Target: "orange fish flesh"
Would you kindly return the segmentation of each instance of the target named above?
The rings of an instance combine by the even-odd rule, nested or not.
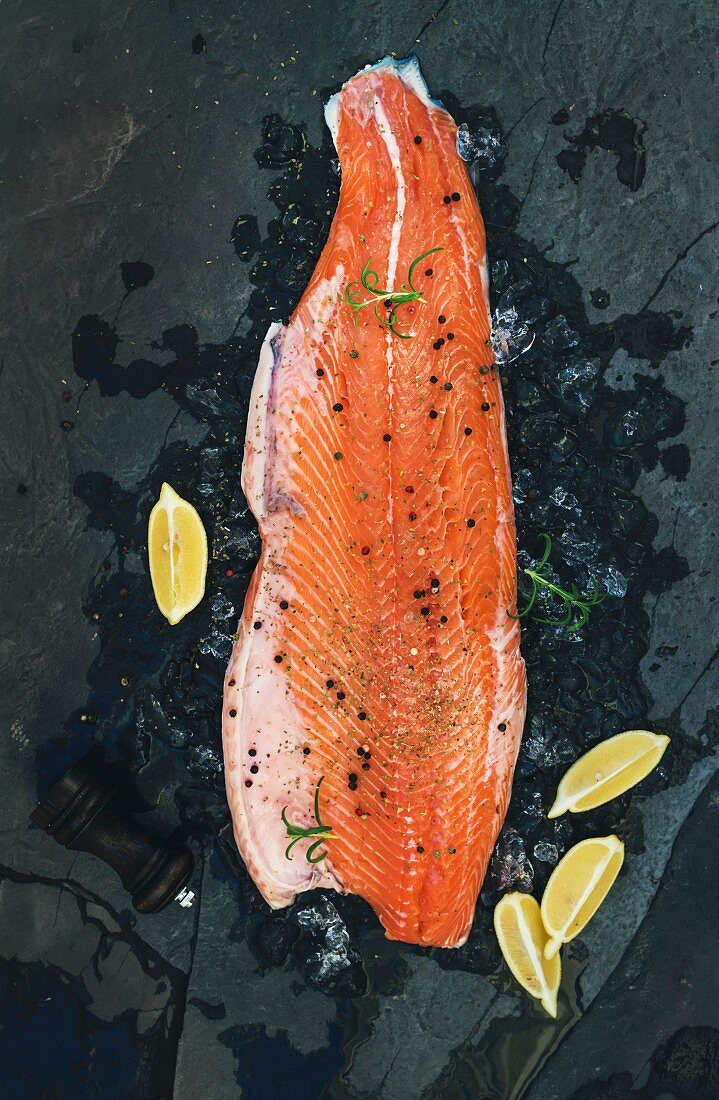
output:
[[[223,733],[227,791],[239,850],[260,892],[274,908],[289,905],[300,891],[319,886],[359,894],[371,904],[390,938],[422,945],[459,946],[469,934],[479,890],[507,807],[525,714],[526,681],[516,611],[515,531],[502,393],[491,347],[485,231],[467,168],[456,152],[456,123],[429,95],[415,58],[400,63],[387,58],[355,75],[325,107],[341,166],[340,201],[318,267],[287,325],[272,324],[262,348],[251,398],[241,482],[262,536],[262,553],[247,594],[225,686]]]

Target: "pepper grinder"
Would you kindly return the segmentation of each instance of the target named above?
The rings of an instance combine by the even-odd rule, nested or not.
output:
[[[195,894],[186,887],[194,869],[194,858],[190,849],[174,835],[163,837],[138,824],[122,804],[119,794],[119,773],[108,761],[101,746],[94,746],[56,781],[30,815],[30,820],[41,827],[60,844],[69,849],[92,853],[114,868],[131,897],[134,908],[142,914],[157,913],[174,899],[184,908],[192,906]]]

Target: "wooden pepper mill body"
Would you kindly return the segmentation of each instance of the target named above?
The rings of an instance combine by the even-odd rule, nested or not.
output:
[[[184,905],[191,904],[192,895],[184,889],[194,869],[194,859],[190,850],[173,837],[163,838],[139,825],[121,806],[112,766],[107,763],[102,748],[95,746],[81,758],[54,784],[31,814],[30,819],[66,848],[94,854],[114,868],[131,897],[134,908],[142,913],[157,913],[176,897]]]

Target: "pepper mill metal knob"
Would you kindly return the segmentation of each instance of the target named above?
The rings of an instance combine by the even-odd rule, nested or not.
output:
[[[95,746],[72,765],[64,775],[53,785],[30,815],[30,820],[41,827],[60,844],[69,849],[87,852],[97,856],[113,868],[130,894],[134,908],[144,914],[158,912],[174,899],[184,907],[191,907],[194,895],[186,886],[194,869],[194,858],[189,848],[172,836],[164,838],[138,824],[123,807],[119,796],[117,770],[108,763],[101,746]]]

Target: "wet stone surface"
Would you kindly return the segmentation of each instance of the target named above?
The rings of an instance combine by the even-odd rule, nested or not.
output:
[[[245,417],[258,349],[269,322],[290,313],[308,279],[327,233],[340,185],[333,146],[319,124],[319,99],[384,49],[409,50],[405,12],[344,19],[316,34],[318,14],[239,15],[223,4],[197,27],[186,14],[109,10],[104,32],[70,4],[59,27],[41,15],[35,27],[12,21],[14,80],[52,99],[50,71],[79,86],[77,111],[23,123],[51,166],[82,152],[88,161],[22,191],[23,156],[12,154],[9,253],[16,261],[42,238],[49,259],[20,280],[25,298],[44,302],[39,328],[15,325],[7,393],[13,426],[3,447],[11,494],[3,533],[17,580],[5,603],[10,622],[7,774],[14,776],[3,823],[11,839],[1,877],[6,917],[47,908],[47,892],[58,898],[55,925],[4,940],[5,1055],[17,1096],[172,1096],[327,1097],[525,1096],[537,1071],[537,1098],[572,1096],[552,1070],[588,1032],[604,986],[647,911],[684,818],[710,776],[716,739],[714,642],[695,622],[716,597],[713,500],[707,491],[712,410],[710,308],[702,308],[716,246],[698,183],[685,226],[664,227],[672,172],[681,173],[682,154],[670,125],[707,112],[702,81],[684,81],[682,115],[636,85],[632,101],[619,96],[621,66],[605,88],[595,61],[591,20],[571,5],[546,13],[540,35],[508,11],[500,18],[480,76],[467,42],[480,28],[450,5],[411,12],[426,76],[460,124],[459,147],[478,192],[487,225],[495,351],[504,386],[522,570],[537,564],[550,534],[552,580],[603,596],[580,631],[527,619],[522,640],[530,687],[527,724],[511,803],[466,946],[453,952],[388,944],[363,901],[320,892],[304,896],[286,913],[272,914],[252,885],[234,847],[224,795],[220,733],[221,680],[259,541],[238,482]],[[136,919],[119,885],[87,858],[65,853],[23,823],[36,795],[95,740],[121,759],[134,775],[136,808],[167,828],[178,826],[198,858],[195,909]],[[561,853],[586,835],[621,833],[630,854],[612,905],[571,952],[556,1026],[518,994],[500,960],[491,927],[492,907],[506,889],[540,893]],[[147,573],[146,518],[165,479],[197,506],[212,541],[207,596],[198,610],[172,629],[156,613]],[[583,817],[546,820],[558,778],[582,752],[613,732],[647,724],[673,735],[671,750],[639,792]],[[690,1012],[672,1016],[646,1088],[595,1073],[586,1096],[690,1094],[678,1063],[711,1066],[717,1014]],[[695,61],[696,11],[678,44],[669,20],[656,30],[679,70]],[[495,52],[506,37],[525,58],[523,83],[498,72]],[[636,237],[632,270],[609,244],[618,223]],[[586,61],[574,85],[560,48],[569,42]],[[50,1052],[41,1077],[26,1053],[33,1034]],[[636,39],[617,49],[629,72],[645,63]],[[561,620],[564,606],[539,598],[536,615]],[[608,1039],[598,1024],[597,1047],[584,1053],[601,1067]],[[103,106],[104,68],[123,106]],[[78,201],[85,219],[80,260],[74,259]],[[88,890],[112,918],[73,900]],[[653,228],[635,218],[644,203],[656,209]],[[625,16],[638,28],[647,14],[641,4]],[[657,953],[672,916],[653,931]],[[671,230],[674,254],[654,247]],[[42,42],[49,72],[33,63]],[[21,318],[20,296],[5,306]],[[75,1066],[91,1056],[93,1076]]]

